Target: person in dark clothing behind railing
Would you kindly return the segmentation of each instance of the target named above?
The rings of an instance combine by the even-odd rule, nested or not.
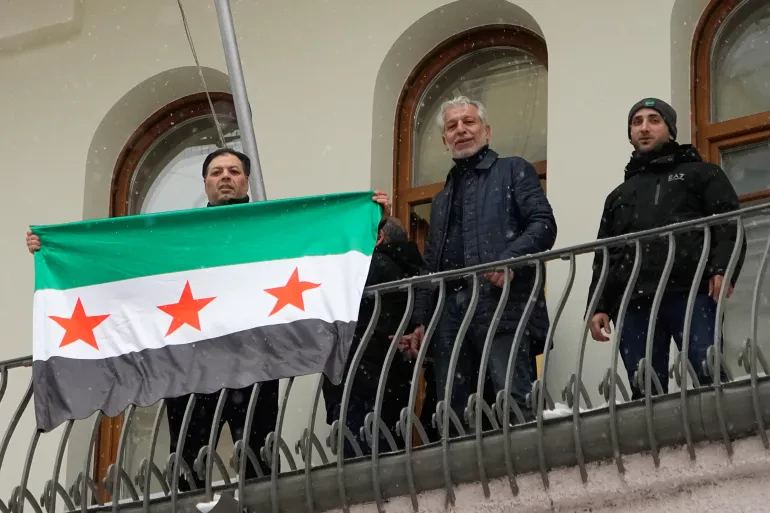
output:
[[[248,203],[250,160],[245,154],[227,148],[223,148],[210,153],[203,162],[202,173],[204,188],[208,201],[207,207],[212,207]],[[192,468],[201,448],[208,444],[217,403],[220,393],[216,392],[209,394],[197,394],[195,404],[185,440],[182,457],[192,471],[195,486],[201,488],[205,483]],[[262,383],[257,400],[254,418],[250,432],[249,445],[256,456],[263,473],[270,474],[271,469],[260,453],[267,435],[275,430],[278,411],[279,384],[277,380]],[[242,440],[244,433],[247,409],[251,396],[252,386],[229,391],[217,432],[217,441],[223,425],[228,423],[233,441]],[[185,412],[190,395],[175,397],[166,400],[170,437],[170,452],[176,452]],[[28,250],[32,253],[40,249],[41,242],[38,236],[28,231],[26,241]],[[390,208],[388,195],[376,190],[372,199],[388,212]],[[179,481],[179,490],[184,491],[191,490],[191,484],[182,476]],[[257,477],[257,473],[251,464],[247,464],[246,478]]]
[[[407,307],[407,293],[403,291],[382,293],[379,318],[356,373],[346,417],[346,424],[358,442],[364,454],[371,454],[371,449],[365,438],[360,437],[360,429],[364,424],[366,415],[374,410],[377,389],[386,354]],[[408,240],[404,229],[395,217],[386,217],[380,222],[378,236],[365,286],[391,282],[417,275],[425,267],[417,245]],[[381,419],[397,440],[394,430],[401,411],[408,403],[413,368],[413,364],[401,353],[396,353],[389,371],[381,414]],[[346,374],[373,314],[374,296],[363,296],[361,304],[353,344],[350,350]],[[336,386],[324,377],[323,388],[328,424],[339,419],[344,383]],[[346,441],[344,455],[347,459],[354,456],[353,447]],[[380,452],[387,452],[385,440],[381,437]]]
[[[739,200],[728,178],[719,166],[703,161],[694,146],[677,144],[676,112],[670,105],[656,98],[647,98],[634,105],[628,116],[628,137],[635,150],[625,170],[625,179],[606,199],[598,233],[599,239],[627,234],[739,209]],[[711,228],[711,246],[704,274],[695,299],[689,345],[689,359],[702,385],[711,383],[713,378],[703,369],[708,349],[715,341],[716,302],[723,287],[728,287],[726,298],[731,295],[745,257],[745,242],[735,271],[729,283],[725,282],[725,275],[737,236],[737,224],[733,221]],[[683,339],[684,321],[689,293],[703,248],[704,238],[702,227],[675,236],[675,258],[656,321],[651,364],[661,383],[663,391],[667,391],[670,340],[672,336],[681,351]],[[643,240],[641,267],[620,335],[620,351],[631,385],[633,399],[645,395],[634,378],[640,361],[644,357],[652,304],[668,256],[668,237]],[[632,245],[610,249],[607,280],[591,323],[591,334],[596,341],[607,342],[611,332],[610,319],[617,323],[618,309],[634,264],[635,249]],[[588,299],[589,304],[601,274],[602,253],[597,251]]]
[[[557,228],[552,210],[533,166],[521,157],[501,157],[488,146],[491,133],[483,103],[459,97],[443,103],[437,118],[447,150],[451,151],[454,161],[443,189],[432,200],[429,234],[425,245],[424,258],[429,272],[446,271],[538,253],[551,249],[555,241]],[[451,405],[461,423],[465,423],[463,413],[470,395],[476,391],[477,376],[485,340],[504,285],[504,272],[487,272],[481,279],[478,305],[464,340],[454,377]],[[529,266],[516,268],[511,283],[510,294],[492,342],[487,374],[496,394],[505,388],[507,365],[514,337],[535,281],[535,268]],[[472,291],[470,279],[456,279],[447,283],[444,307],[437,331],[430,343],[430,352],[434,359],[438,400],[444,400],[452,350],[461,323],[471,301]],[[512,375],[512,396],[527,420],[532,418],[531,411],[525,407],[526,396],[531,390],[533,375],[531,352],[542,352],[549,321],[545,303],[544,289],[541,285],[536,304],[523,335]],[[436,295],[429,290],[420,290],[413,320],[418,328],[402,340],[402,346],[414,353],[419,347],[436,303]]]

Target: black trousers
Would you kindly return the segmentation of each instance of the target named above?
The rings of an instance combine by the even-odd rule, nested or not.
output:
[[[653,341],[651,365],[661,384],[663,393],[668,393],[670,344],[672,337],[680,351],[682,349],[685,319],[688,297],[687,293],[667,293],[663,297],[655,326]],[[634,378],[640,361],[645,357],[648,331],[652,305],[652,298],[641,298],[631,302],[627,310],[620,343],[620,353],[627,371],[633,399],[638,399],[645,396],[643,388],[638,387]],[[701,387],[713,384],[713,378],[705,372],[704,367],[709,347],[715,344],[716,302],[706,294],[698,294],[695,299],[688,352],[688,358],[696,373]],[[722,382],[727,381],[727,376],[722,368],[721,373]],[[656,396],[657,392],[654,386],[651,393]]]
[[[259,461],[262,472],[266,475],[270,474],[270,468],[260,455],[260,449],[264,444],[266,436],[275,429],[277,420],[279,384],[277,380],[262,383],[260,389],[249,439],[249,445]],[[181,455],[191,470],[201,448],[208,444],[219,395],[218,393],[197,395],[193,413]],[[234,442],[243,438],[247,410],[251,395],[252,386],[246,388],[230,390],[228,394],[216,437],[217,443],[224,423],[228,423]],[[189,395],[167,399],[167,412],[170,434],[170,452],[175,453],[185,411],[189,400]],[[192,488],[184,477],[180,477],[179,484],[180,491],[187,491]],[[258,475],[255,469],[247,462],[246,479],[253,478]],[[205,482],[192,470],[196,488],[202,488]]]
[[[447,292],[444,309],[439,324],[438,329],[430,348],[433,356],[437,398],[440,402],[444,399],[451,356],[461,323],[470,304],[471,293],[468,289]],[[452,407],[461,423],[467,427],[464,416],[464,411],[470,395],[475,392],[481,358],[486,339],[488,326],[478,324],[474,319],[471,323],[462,343],[460,355],[454,373],[454,382],[450,397]],[[512,350],[515,332],[508,332],[497,330],[491,343],[486,386],[491,382],[492,394],[485,393],[483,398],[493,405],[497,393],[505,389],[508,359]],[[532,382],[532,361],[530,357],[530,336],[524,333],[516,355],[510,378],[512,399],[516,402],[526,421],[530,421],[534,418],[530,409],[526,407],[526,396],[531,392]],[[457,436],[454,428],[450,425],[450,436]]]

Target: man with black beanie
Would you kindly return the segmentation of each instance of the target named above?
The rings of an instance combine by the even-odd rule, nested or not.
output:
[[[628,234],[721,213],[737,210],[740,203],[732,184],[719,166],[704,162],[694,146],[677,144],[677,114],[670,105],[658,98],[645,98],[634,105],[628,114],[628,137],[635,150],[625,170],[625,179],[606,199],[598,233],[599,239]],[[707,265],[695,300],[688,356],[702,386],[713,382],[704,364],[708,348],[715,343],[716,302],[723,286],[729,287],[727,297],[731,295],[745,256],[745,241],[739,263],[729,283],[723,281],[737,236],[736,224],[732,222],[711,228],[711,247]],[[675,236],[676,254],[656,321],[651,362],[665,393],[668,385],[669,346],[672,336],[681,351],[687,301],[704,244],[703,230],[699,228]],[[667,238],[643,240],[640,272],[625,317],[620,343],[620,349],[634,399],[645,396],[639,375],[635,375],[640,360],[644,358],[652,303],[668,254]],[[610,249],[609,274],[591,323],[592,338],[605,343],[611,331],[610,319],[617,323],[618,308],[634,263],[634,248],[629,245]],[[597,284],[602,269],[602,254],[596,252],[589,301]]]

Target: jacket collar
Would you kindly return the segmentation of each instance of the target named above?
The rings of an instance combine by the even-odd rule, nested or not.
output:
[[[245,197],[241,198],[234,198],[230,200],[223,204],[225,205],[231,205],[248,203],[251,200],[247,194]],[[209,203],[207,203],[207,207],[211,207],[216,206]],[[217,206],[221,206],[223,205],[219,205]]]
[[[479,170],[487,170],[491,168],[494,163],[495,163],[499,156],[495,151],[491,149],[490,150],[488,146],[484,146],[479,152],[485,152],[483,157],[474,167],[474,169]],[[456,163],[450,170],[447,176],[445,183],[448,182],[452,175],[455,174],[458,167]]]
[[[424,261],[416,244],[410,241],[393,241],[395,242],[383,243],[376,245],[373,252],[385,255],[393,261],[403,271],[410,276],[418,274],[424,265]]]
[[[493,150],[489,149],[483,159],[476,165],[476,169],[490,169],[494,163],[498,158],[498,154]]]
[[[648,170],[654,172],[668,171],[670,168],[683,163],[689,163],[702,162],[702,159],[695,147],[689,144],[685,144],[681,145],[675,142],[670,142],[665,145],[658,151],[646,154],[638,154],[634,152],[628,164],[625,169],[625,180],[636,174]]]

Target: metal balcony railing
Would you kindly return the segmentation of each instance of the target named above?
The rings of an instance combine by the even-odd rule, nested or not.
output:
[[[32,378],[8,422],[0,446],[0,476],[11,476],[19,482],[6,502],[0,500],[0,513],[71,511],[193,511],[196,504],[214,501],[217,495],[256,512],[349,510],[352,504],[374,501],[382,512],[387,497],[410,495],[414,511],[419,511],[419,492],[444,488],[448,502],[453,502],[455,485],[477,481],[489,497],[489,479],[508,477],[513,495],[518,493],[516,474],[539,471],[544,486],[548,488],[550,468],[577,465],[584,482],[589,479],[586,462],[613,458],[619,472],[624,473],[623,454],[649,451],[657,466],[661,447],[683,444],[695,460],[695,443],[708,440],[721,442],[730,456],[733,440],[758,433],[766,449],[770,447],[764,428],[770,419],[770,371],[758,338],[760,314],[763,281],[770,249],[769,224],[762,218],[770,213],[770,205],[760,205],[721,215],[500,262],[412,278],[367,288],[374,301],[374,315],[353,358],[342,396],[341,418],[333,423],[328,437],[315,431],[323,379],[319,375],[309,416],[297,420],[287,411],[294,379],[289,379],[281,401],[276,430],[266,438],[261,455],[276,472],[246,482],[246,468],[257,460],[249,445],[249,425],[244,432],[244,440],[235,443],[229,469],[215,449],[205,446],[194,463],[180,458],[196,397],[190,396],[175,453],[159,464],[156,453],[165,409],[162,400],[155,414],[148,451],[134,476],[126,466],[128,438],[136,408],[126,409],[116,457],[102,483],[111,496],[121,500],[105,503],[92,474],[101,414],[88,421],[68,422],[61,428],[58,449],[54,455],[35,452],[41,437],[55,434],[20,433],[19,425],[32,397]],[[719,369],[726,368],[721,336],[717,336],[704,364],[715,383],[701,387],[689,359],[678,356],[670,370],[680,390],[666,395],[651,367],[652,328],[646,342],[646,354],[636,377],[645,398],[632,402],[617,370],[621,327],[640,271],[643,243],[655,239],[668,241],[668,256],[653,300],[652,329],[674,261],[676,234],[700,229],[705,241],[687,304],[682,353],[686,355],[691,323],[701,322],[693,316],[695,295],[709,256],[712,228],[726,224],[734,225],[737,235],[725,280],[731,281],[748,229],[760,238],[749,240],[749,254],[759,257],[756,267],[744,263],[743,274],[754,278],[750,301],[750,335],[745,341],[737,361],[747,375],[723,381]],[[488,335],[480,366],[477,393],[470,397],[465,413],[469,433],[448,403],[463,338],[479,298],[480,274],[493,270],[511,271],[525,266],[534,267],[533,287],[508,360],[509,377],[505,388],[490,406],[481,395],[492,337]],[[438,442],[416,445],[415,430],[425,442],[425,429],[415,411],[419,375],[444,306],[447,280],[464,277],[472,282],[471,302],[453,346],[446,393],[433,418],[442,436]],[[407,306],[382,368],[373,411],[367,417],[363,432],[373,451],[365,457],[345,422],[355,374],[380,315],[383,296],[396,292],[407,293]],[[569,266],[565,282],[548,284],[551,291],[562,285],[547,335],[541,377],[534,382],[528,404],[536,420],[526,423],[510,395],[512,366],[544,279],[545,263],[562,261]],[[610,271],[609,249],[630,245],[636,258],[620,304],[610,360],[603,375],[585,375],[584,362],[590,321]],[[437,302],[416,361],[407,408],[403,410],[397,426],[386,426],[381,420],[388,373],[412,314],[417,288],[437,288]],[[578,273],[577,256],[600,254],[602,263],[600,278],[579,331],[551,347]],[[62,477],[62,465],[74,425],[88,423],[89,440],[82,468],[66,487]],[[0,407],[9,385],[21,392],[24,383],[19,369],[32,366],[30,357],[0,362]],[[557,375],[549,370],[554,354],[572,343],[577,349],[573,375]],[[36,491],[29,488],[33,461],[50,457],[50,479]],[[180,475],[194,472],[205,480],[204,488],[183,493],[177,491]],[[6,458],[11,443],[17,447],[25,436],[32,436],[23,463]],[[288,421],[307,426],[292,450],[283,433]],[[570,415],[556,415],[552,394],[561,384]],[[586,384],[588,379],[600,381],[598,391],[607,404],[594,408]],[[716,334],[722,333],[727,287],[723,287],[717,305]],[[508,299],[510,285],[505,285],[489,331],[495,329]],[[255,383],[247,411],[247,422],[257,422],[255,411],[260,385]],[[218,426],[227,395],[221,391],[212,426]],[[343,456],[346,439],[359,456],[346,460]],[[460,433],[450,437],[450,424]],[[397,450],[397,437],[406,449]]]

